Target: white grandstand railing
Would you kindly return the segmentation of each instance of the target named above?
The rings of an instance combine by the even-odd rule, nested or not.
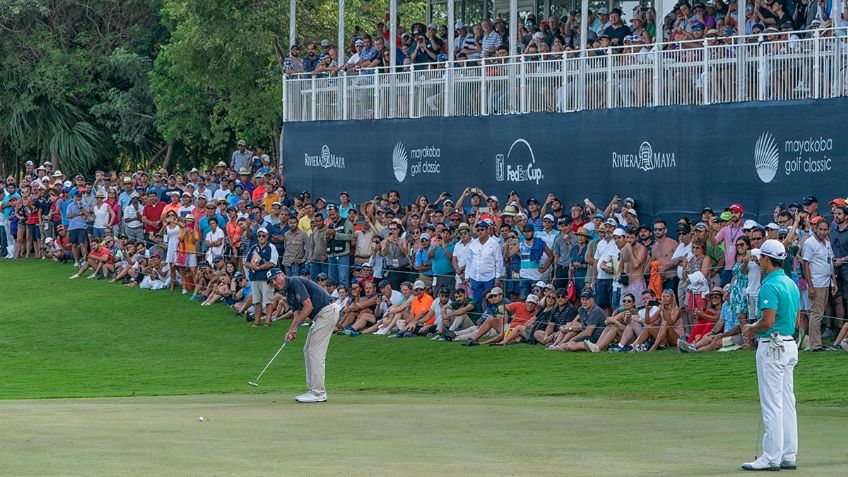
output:
[[[731,102],[791,100],[848,96],[848,38],[844,29],[797,32],[801,39],[791,39],[783,33],[727,38],[721,44],[709,39],[695,41],[659,44],[647,52],[633,46],[618,50],[607,48],[602,55],[582,57],[579,51],[478,60],[470,65],[441,63],[439,69],[415,69],[415,65],[395,68],[395,72],[378,69],[330,77],[290,76],[283,78],[283,119],[288,122],[332,120],[406,118],[519,114],[535,112],[567,112],[592,109],[678,105],[702,105]]]

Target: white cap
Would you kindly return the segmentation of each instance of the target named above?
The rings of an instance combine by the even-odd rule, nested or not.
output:
[[[531,303],[538,304],[539,301],[537,296],[533,294],[529,294],[526,298],[526,302]]]
[[[618,228],[616,228],[613,232],[612,236],[613,235],[615,237],[620,237],[625,235],[624,231],[622,229]]]
[[[538,287],[539,288],[544,289],[546,284],[545,282],[540,280],[541,281],[537,281],[534,285],[534,287]]]
[[[413,286],[413,290],[422,289],[422,290],[426,288],[424,281],[418,280],[414,282]]]
[[[775,223],[771,222],[767,224],[765,228],[771,230],[779,230],[780,227]]]
[[[551,214],[546,214],[543,218],[543,220],[549,220],[553,222],[555,222],[556,221],[553,215]]]
[[[625,211],[625,212],[636,217],[638,216],[637,211],[636,213],[635,209],[630,208]]]
[[[744,222],[743,226],[743,230],[747,230],[755,228],[759,226],[759,225],[756,221],[749,219]]]
[[[465,26],[463,21],[459,20],[455,22],[455,27],[454,25],[455,30],[463,29]]]
[[[533,35],[535,39],[542,39],[544,38],[544,34],[541,32],[537,32]]]
[[[268,234],[268,230],[264,227],[262,227],[257,230],[257,234],[263,233]]]
[[[422,233],[420,237],[421,240],[430,240],[431,238],[429,234],[427,233]]]
[[[491,200],[497,203],[500,203],[499,198],[498,200],[497,196],[491,195],[492,196],[488,196],[487,201],[490,200]]]
[[[781,260],[786,259],[786,250],[783,244],[777,240],[771,239],[765,241],[760,249],[754,249],[751,251],[752,255],[759,257],[762,255]]]

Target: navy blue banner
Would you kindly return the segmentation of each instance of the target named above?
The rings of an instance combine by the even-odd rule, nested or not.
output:
[[[815,101],[724,104],[704,107],[672,107],[498,116],[365,121],[293,123],[285,124],[283,140],[286,184],[290,191],[306,190],[334,201],[339,191],[348,190],[356,204],[392,188],[400,191],[404,205],[424,193],[432,200],[444,190],[459,195],[464,188],[477,186],[503,199],[513,189],[524,199],[534,196],[541,201],[552,191],[567,205],[589,199],[603,209],[614,194],[636,198],[640,219],[699,213],[705,205],[719,210],[736,201],[744,204],[747,216],[757,216],[768,222],[777,203],[800,202],[803,195],[814,194],[822,201],[820,210],[828,210],[827,200],[847,194],[841,174],[848,162],[848,137],[845,125],[848,98]]]

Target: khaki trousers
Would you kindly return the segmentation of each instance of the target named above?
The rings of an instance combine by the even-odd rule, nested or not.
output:
[[[822,316],[826,306],[830,292],[830,287],[823,287],[821,288],[814,288],[815,292],[815,299],[812,301],[809,316],[808,333],[810,338],[809,347],[814,350],[822,347],[821,336],[821,326]]]
[[[339,315],[340,309],[338,305],[331,303],[320,310],[314,320],[309,332],[304,348],[304,353],[306,372],[306,386],[315,395],[325,394],[325,359],[330,339],[336,322]]]

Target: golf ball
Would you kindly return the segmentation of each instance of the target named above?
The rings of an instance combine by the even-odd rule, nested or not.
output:
[[[198,416],[198,421],[200,422],[204,422],[205,420],[206,419],[202,416],[200,416],[199,418]]]

